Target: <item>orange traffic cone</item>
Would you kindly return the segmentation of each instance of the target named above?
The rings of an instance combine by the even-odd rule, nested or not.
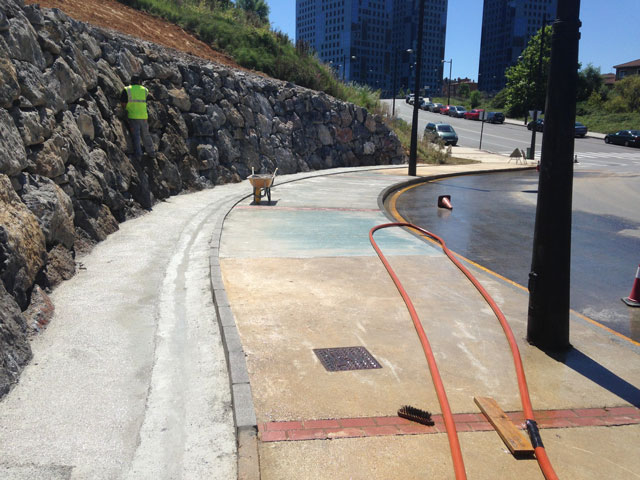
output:
[[[438,197],[438,202],[437,204],[439,208],[445,208],[451,210],[452,210],[452,206],[450,200],[451,196],[449,195],[442,195]]]
[[[629,306],[634,307],[640,307],[640,265],[637,271],[636,276],[630,295],[626,298],[622,298],[622,301]]]

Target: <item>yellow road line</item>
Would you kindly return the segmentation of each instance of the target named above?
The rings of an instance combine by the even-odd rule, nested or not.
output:
[[[438,179],[427,182],[421,183],[408,186],[393,193],[389,201],[389,210],[392,216],[399,222],[409,223],[399,212],[396,206],[398,198],[407,191],[421,185],[437,181]],[[459,258],[469,263],[475,267],[516,287],[528,293],[528,288],[521,285],[483,266],[478,264],[455,252],[452,252]],[[612,334],[637,346],[640,346],[640,343],[576,311],[570,310],[571,313],[592,324],[603,329]],[[439,246],[439,243],[425,235],[421,234],[419,235],[432,243]]]

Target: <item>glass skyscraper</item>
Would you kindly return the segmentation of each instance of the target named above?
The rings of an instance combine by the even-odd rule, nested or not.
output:
[[[418,27],[419,0],[296,0],[296,40],[305,42],[313,49],[322,61],[331,65],[337,76],[346,80],[368,85],[375,89],[381,89],[383,96],[390,96],[394,86],[394,72],[396,90],[414,88]],[[423,39],[421,85],[428,95],[440,90],[442,79],[442,70],[446,32],[447,0],[425,0],[425,15]]]
[[[494,93],[504,88],[506,82],[504,73],[507,68],[517,63],[518,58],[530,39],[542,26],[545,19],[549,22],[555,19],[557,7],[557,0],[484,0],[478,83],[479,90]]]

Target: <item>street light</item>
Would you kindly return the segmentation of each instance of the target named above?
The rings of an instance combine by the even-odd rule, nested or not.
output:
[[[397,87],[396,83],[397,79],[397,72],[398,54],[399,50],[395,52],[395,62],[394,66],[393,83],[393,89],[392,96],[393,94],[392,113],[392,117],[396,116],[395,115],[395,102],[397,91],[396,89]],[[407,49],[404,51],[410,54],[414,51],[411,49]]]
[[[450,71],[448,81],[448,96],[447,105],[451,104],[450,103],[451,81],[452,63],[452,59],[451,59],[448,61],[444,60],[440,61],[444,64],[445,63],[449,63],[450,65]]]
[[[417,61],[415,75],[415,85],[414,94],[419,96],[420,82],[420,71],[422,67],[422,57],[425,1],[426,0],[421,0],[420,4],[418,20],[418,28],[416,59]],[[419,101],[417,96],[415,97],[412,122],[410,152],[408,172],[408,176],[416,176],[417,170],[417,133],[418,125]]]

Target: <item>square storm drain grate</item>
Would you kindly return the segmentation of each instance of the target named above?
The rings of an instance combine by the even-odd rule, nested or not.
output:
[[[363,347],[342,347],[336,348],[315,349],[313,350],[327,371],[333,372],[337,371],[362,370],[367,369],[378,369],[382,367],[370,353]]]

